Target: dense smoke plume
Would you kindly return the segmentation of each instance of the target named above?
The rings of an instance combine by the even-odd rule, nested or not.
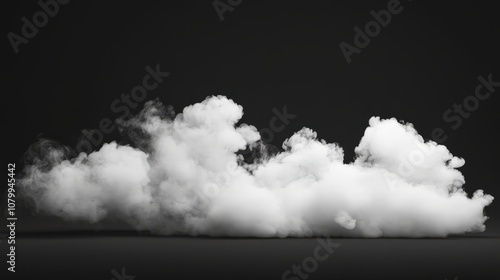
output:
[[[413,237],[445,236],[446,235],[485,230],[483,209],[492,202],[493,197],[478,190],[470,197],[463,191],[464,177],[456,168],[461,167],[466,161],[452,155],[445,146],[423,140],[411,124],[401,123],[394,119],[370,118],[368,127],[355,151],[357,156],[353,163],[344,163],[342,147],[319,139],[313,130],[305,127],[283,142],[283,151],[276,154],[266,154],[251,163],[244,162],[239,151],[246,149],[262,149],[263,145],[256,127],[246,124],[236,125],[243,114],[243,108],[224,96],[216,96],[187,107],[178,115],[171,116],[159,101],[149,101],[139,115],[128,121],[118,122],[124,133],[134,140],[134,147],[113,142],[103,145],[101,149],[89,154],[82,153],[76,158],[68,160],[64,148],[53,146],[42,148],[25,171],[20,187],[24,197],[29,200],[37,211],[69,220],[96,222],[112,218],[123,220],[139,230],[149,230],[158,234],[178,234],[224,236],[282,237],[331,236],[392,237],[396,236]]]

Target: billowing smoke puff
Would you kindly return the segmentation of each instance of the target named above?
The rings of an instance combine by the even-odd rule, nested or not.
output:
[[[90,154],[81,153],[76,159],[65,160],[61,149],[54,148],[46,149],[42,158],[26,168],[20,187],[25,197],[32,201],[37,211],[71,220],[81,220],[95,222],[111,217],[126,221],[139,230],[149,230],[158,234],[180,234],[217,236],[294,237],[316,236],[409,237],[443,236],[485,229],[483,209],[492,202],[493,197],[478,189],[470,199],[462,188],[464,178],[457,168],[464,164],[464,160],[453,156],[446,147],[431,141],[425,142],[411,124],[403,124],[394,119],[371,118],[365,133],[356,149],[357,158],[353,163],[344,164],[342,147],[317,139],[317,133],[305,127],[283,142],[284,151],[247,164],[237,151],[262,145],[257,128],[244,124],[236,126],[243,114],[243,108],[221,95],[185,108],[182,113],[170,118],[166,116],[164,107],[157,101],[147,103],[143,111],[135,118],[120,125],[136,139],[138,148],[110,143]]]

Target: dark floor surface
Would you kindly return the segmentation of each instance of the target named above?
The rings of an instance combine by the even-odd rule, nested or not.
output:
[[[442,239],[360,239],[336,238],[329,241],[340,244],[325,261],[314,261],[315,250],[320,244],[316,238],[294,239],[211,238],[207,237],[162,237],[123,233],[32,233],[17,236],[16,259],[16,273],[7,273],[5,261],[6,243],[3,239],[1,244],[3,265],[2,279],[66,279],[70,280],[85,279],[133,279],[120,276],[124,267],[126,275],[135,276],[134,280],[152,279],[282,279],[284,272],[297,265],[305,264],[311,272],[303,271],[302,278],[291,271],[284,279],[375,279],[500,279],[500,238],[492,236],[472,237],[453,237]],[[317,253],[323,257],[326,251],[322,249]],[[111,270],[116,270],[117,274],[113,274]]]

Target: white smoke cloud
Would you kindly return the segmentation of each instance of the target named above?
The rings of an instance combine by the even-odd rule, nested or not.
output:
[[[259,133],[255,127],[244,124],[236,126],[243,114],[243,108],[225,97],[217,96],[187,107],[173,119],[165,117],[164,108],[159,102],[148,102],[139,116],[121,124],[126,131],[131,131],[140,149],[111,143],[88,155],[83,153],[73,160],[64,160],[62,149],[54,148],[46,149],[43,156],[26,168],[20,187],[25,197],[32,201],[36,210],[68,220],[100,221],[110,217],[124,220],[136,228],[160,234],[178,234],[224,236],[248,236],[265,237],[310,236],[415,237],[438,236],[485,230],[483,209],[492,202],[493,197],[478,189],[470,199],[463,189],[464,178],[457,168],[464,164],[464,160],[453,156],[445,146],[423,140],[411,124],[404,124],[392,119],[371,118],[365,133],[356,149],[357,158],[353,163],[344,164],[342,147],[319,140],[313,130],[304,128],[293,135],[283,143],[283,152],[263,158],[250,164],[244,162],[237,151],[261,145]]]

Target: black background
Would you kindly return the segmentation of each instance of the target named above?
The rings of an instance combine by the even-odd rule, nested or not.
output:
[[[456,129],[443,119],[443,113],[472,94],[479,82],[476,77],[492,74],[493,80],[500,81],[500,44],[498,12],[494,2],[462,1],[400,1],[404,11],[392,17],[391,22],[358,54],[353,55],[351,64],[347,63],[338,45],[343,41],[353,45],[354,26],[363,28],[372,18],[370,10],[386,9],[388,1],[244,1],[231,12],[225,12],[222,23],[211,1],[73,1],[60,7],[60,12],[16,53],[6,37],[10,31],[20,35],[23,15],[29,18],[40,9],[36,1],[11,1],[3,3],[2,76],[2,93],[5,123],[4,142],[5,164],[15,162],[18,170],[22,169],[24,152],[41,136],[54,139],[74,148],[82,134],[81,130],[98,128],[100,119],[120,117],[109,105],[123,93],[129,94],[131,89],[142,82],[146,66],[160,64],[161,70],[171,73],[155,90],[149,92],[146,100],[158,98],[165,104],[173,105],[178,113],[186,106],[201,101],[210,95],[225,95],[244,107],[245,114],[242,121],[263,129],[269,126],[273,108],[281,109],[286,105],[288,112],[298,115],[282,132],[275,133],[271,144],[278,146],[294,132],[305,126],[317,131],[319,138],[338,143],[344,148],[346,162],[351,160],[371,116],[392,117],[412,123],[424,138],[431,139],[431,132],[438,127],[444,129],[448,137],[444,143],[454,155],[465,158],[466,164],[460,169],[466,179],[465,189],[469,194],[480,188],[495,197],[500,197],[500,191],[497,180],[500,155],[497,108],[500,103],[500,87],[486,100]],[[65,223],[53,218],[33,217],[19,205],[23,219],[19,223],[18,232],[89,228],[88,225]],[[487,231],[479,236],[494,235],[500,232],[500,208],[495,200],[486,210],[488,216]],[[116,132],[105,135],[105,141],[120,140],[121,136]],[[144,100],[132,113],[140,112]],[[111,278],[106,274],[95,279]]]

